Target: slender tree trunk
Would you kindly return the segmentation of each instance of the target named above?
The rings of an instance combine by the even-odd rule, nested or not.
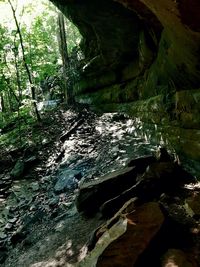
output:
[[[9,93],[11,97],[11,93],[13,95],[19,106],[20,99],[16,94],[14,90],[10,84],[10,79],[5,77],[5,75],[2,71],[1,74],[5,81],[9,89]],[[5,64],[9,72],[11,73],[11,71],[7,62],[6,57],[4,58]],[[9,98],[10,103],[11,103],[11,99]]]
[[[4,113],[6,111],[5,106],[4,97],[2,91],[0,95],[1,105],[1,112]]]
[[[9,108],[10,112],[13,112],[15,110],[13,108],[12,97],[10,89],[7,93],[7,99],[9,104]]]
[[[34,108],[36,116],[38,121],[41,121],[40,115],[38,110],[37,107],[36,100],[35,87],[33,83],[32,78],[31,71],[30,73],[29,67],[26,61],[25,50],[24,46],[23,39],[20,28],[16,15],[16,12],[12,4],[11,0],[8,0],[9,3],[12,10],[14,21],[15,19],[16,29],[17,27],[17,32],[19,36],[20,42],[22,53],[23,60],[24,66],[26,70],[28,78],[31,88],[31,92],[33,103]]]
[[[15,69],[16,73],[17,85],[18,89],[19,103],[18,102],[19,106],[21,105],[22,97],[22,93],[21,82],[19,70],[18,65],[18,48],[16,44],[16,40],[14,40],[14,49],[15,47],[14,53],[14,57]]]
[[[62,58],[63,66],[63,88],[64,92],[65,100],[68,104],[72,104],[73,103],[72,88],[70,84],[68,84],[67,73],[70,69],[69,58],[68,54],[67,41],[65,27],[64,17],[62,13],[60,11],[58,14],[58,25],[59,31],[58,36],[58,40],[60,52]]]
[[[9,91],[9,102],[12,103],[13,95],[16,101],[18,106],[19,106],[19,99],[15,92],[14,91],[14,90],[10,84],[10,81],[7,79],[5,79],[6,82],[9,89],[8,93]]]

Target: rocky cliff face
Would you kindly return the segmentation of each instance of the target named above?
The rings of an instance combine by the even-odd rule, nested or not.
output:
[[[82,45],[86,58],[86,63],[83,76],[86,80],[92,77],[97,79],[91,84],[86,82],[81,84],[84,90],[97,88],[116,83],[122,82],[140,76],[140,81],[143,77],[143,85],[138,95],[143,97],[155,95],[159,92],[160,86],[173,86],[178,90],[194,88],[198,88],[200,81],[200,61],[199,57],[200,35],[200,20],[199,16],[200,4],[198,0],[170,0],[166,1],[134,0],[104,0],[100,1],[94,0],[87,0],[83,1],[75,0],[52,0],[78,27],[84,38]]]
[[[82,48],[86,57],[80,71],[82,76],[73,89],[78,101],[91,104],[100,105],[107,109],[125,111],[134,116],[140,117],[143,121],[150,122],[166,126],[173,125],[175,134],[179,131],[179,139],[183,140],[182,131],[178,127],[190,130],[186,135],[191,137],[180,146],[188,151],[187,155],[191,154],[191,139],[193,147],[200,147],[198,139],[200,124],[200,58],[199,54],[200,48],[200,0],[100,0],[50,0],[58,6],[61,11],[77,25],[83,37]],[[200,151],[193,158],[200,160]]]
[[[155,61],[154,62],[154,66],[156,65],[158,69],[158,77],[162,85],[162,76],[173,81],[178,89],[188,89],[191,87],[199,88],[199,55],[198,57],[200,40],[200,20],[199,18],[200,4],[198,0],[194,0],[190,1],[186,0],[150,1],[151,0],[131,1],[119,1],[131,9],[137,9],[139,15],[141,8],[137,8],[137,2],[142,2],[144,7],[148,8],[157,18],[163,27],[162,35],[158,47],[158,53]]]

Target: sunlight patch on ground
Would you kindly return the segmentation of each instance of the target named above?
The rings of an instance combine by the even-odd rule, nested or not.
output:
[[[200,190],[200,182],[198,182],[194,184],[188,184],[184,186],[186,188],[190,190],[196,190],[194,189],[199,190]]]
[[[167,263],[165,263],[164,267],[176,267],[180,266],[176,264],[174,259],[171,257],[172,258],[168,259]]]
[[[109,229],[100,237],[96,244],[94,249],[90,252],[87,255],[78,265],[78,267],[95,267],[98,259],[99,257],[105,249],[105,248],[109,246],[109,244],[125,233],[127,228],[127,219],[122,218],[118,218],[120,219]]]
[[[80,253],[78,258],[78,262],[82,261],[86,256],[88,251],[88,247],[86,245],[84,246],[80,249]]]
[[[4,204],[5,202],[5,198],[0,198],[0,205]]]
[[[55,260],[50,261],[52,260],[50,260],[48,264],[48,262],[41,262],[35,263],[29,266],[32,267],[56,267],[57,263]]]

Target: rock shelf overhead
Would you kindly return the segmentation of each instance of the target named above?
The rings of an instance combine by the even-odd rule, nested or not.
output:
[[[163,139],[172,145],[178,154],[199,162],[200,158],[199,132],[200,126],[200,58],[199,54],[200,40],[200,21],[199,17],[200,7],[200,2],[196,0],[159,1],[155,0],[83,0],[51,0],[55,5],[77,26],[82,36],[81,48],[85,57],[80,63],[78,69],[79,77],[73,88],[74,94],[77,102],[91,105],[101,111],[127,112],[131,117],[138,118],[144,122],[162,125]]]
[[[199,0],[182,0],[176,1],[168,0],[164,1],[136,0],[105,0],[101,1],[87,0],[82,1],[76,0],[65,1],[59,0],[52,0],[61,10],[66,16],[70,18],[79,29],[83,37],[82,47],[85,54],[87,63],[84,68],[83,78],[80,86],[83,91],[88,89],[92,90],[112,84],[122,82],[128,79],[139,77],[142,83],[141,75],[143,78],[143,91],[138,93],[145,97],[155,95],[159,87],[165,85],[174,86],[178,90],[199,88],[200,78],[200,72],[199,67],[200,21],[199,17],[200,5]],[[92,76],[94,79],[91,85]]]

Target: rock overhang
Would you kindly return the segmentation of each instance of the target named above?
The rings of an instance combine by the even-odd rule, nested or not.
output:
[[[141,86],[134,88],[140,98],[147,98],[161,93],[159,88],[163,88],[163,86],[171,87],[177,91],[184,89],[195,89],[200,87],[200,59],[199,55],[200,39],[200,20],[198,15],[200,10],[200,3],[196,0],[157,1],[143,0],[104,0],[100,1],[94,0],[87,0],[83,1],[77,0],[52,0],[65,15],[70,18],[78,28],[83,37],[82,45],[82,49],[85,55],[85,63],[82,67],[81,76],[81,81],[74,87],[77,88],[77,94],[89,91],[94,91],[101,88],[133,79],[139,79]]]

